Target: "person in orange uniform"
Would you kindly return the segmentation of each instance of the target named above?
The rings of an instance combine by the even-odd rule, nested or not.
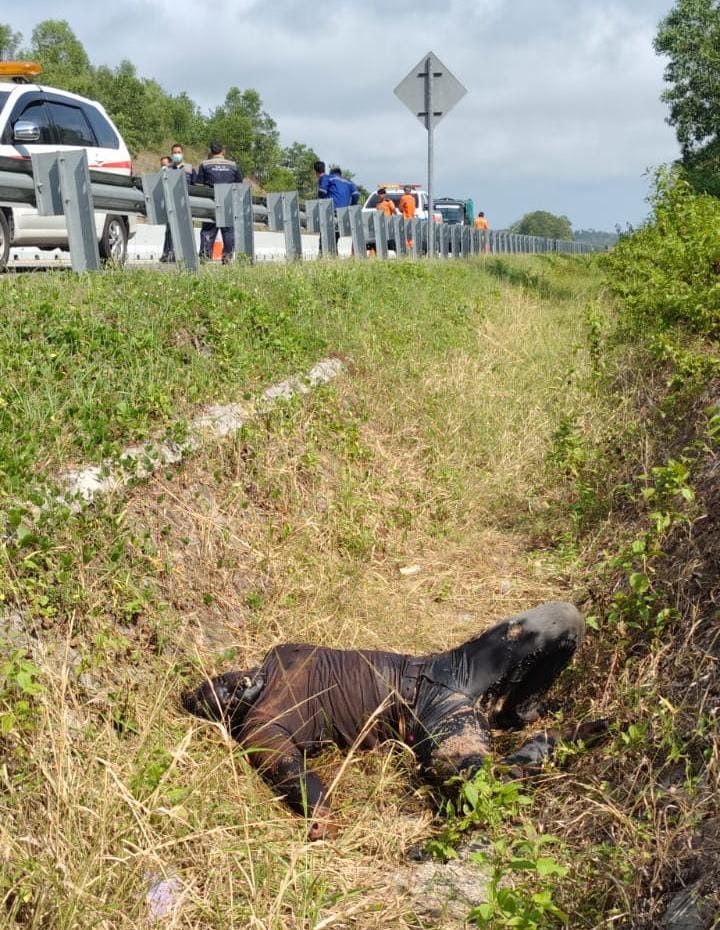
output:
[[[416,202],[410,186],[404,186],[404,192],[399,201],[398,206],[400,211],[406,220],[410,220],[414,217],[416,209]]]
[[[382,187],[377,190],[377,200],[375,205],[375,209],[384,213],[388,218],[397,214],[397,210],[392,200],[388,198],[386,188]],[[368,244],[368,254],[375,256],[376,252],[374,244]],[[388,248],[395,249],[395,241],[389,238],[388,243]]]
[[[406,221],[410,221],[414,217],[416,209],[416,202],[410,186],[405,186],[403,195],[401,197],[398,204],[399,209]],[[412,239],[409,235],[406,241],[407,247],[411,248],[413,244]]]
[[[480,211],[477,216],[474,222],[474,227],[481,230],[486,231],[489,229],[489,224],[487,220],[483,211]],[[486,240],[483,249],[484,253],[489,251],[489,249],[486,236]]]
[[[378,199],[376,205],[376,209],[385,213],[389,217],[396,214],[398,212],[392,200],[388,198],[386,188],[378,188]]]

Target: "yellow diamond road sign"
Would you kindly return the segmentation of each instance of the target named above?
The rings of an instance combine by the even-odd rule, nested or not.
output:
[[[428,52],[398,85],[394,91],[395,95],[413,112],[424,126],[435,126],[460,100],[467,93],[466,89],[460,82],[443,64],[433,52]],[[432,114],[428,114],[428,65],[432,79],[431,86]]]

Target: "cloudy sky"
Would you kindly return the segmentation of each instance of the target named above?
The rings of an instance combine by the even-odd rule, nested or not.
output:
[[[328,0],[323,4],[284,0],[128,0],[115,4],[95,4],[82,0],[24,0],[5,7],[0,17],[28,40],[33,27],[44,18],[65,18],[95,63],[115,65],[126,56],[143,76],[156,78],[170,93],[185,91],[206,110],[220,103],[230,85],[257,88],[285,143],[299,141],[310,145],[327,160],[348,167],[367,188],[393,181],[425,182],[427,137],[424,128],[393,94],[393,89],[426,52],[433,50],[469,91],[436,129],[436,195],[471,197],[498,228],[537,208],[568,215],[576,228],[612,229],[616,223],[637,223],[646,215],[647,169],[677,157],[674,131],[665,123],[666,107],[661,102],[663,62],[651,49],[658,21],[671,9],[673,0]]]

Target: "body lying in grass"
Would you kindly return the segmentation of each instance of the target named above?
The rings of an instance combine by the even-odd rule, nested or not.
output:
[[[248,760],[294,811],[311,816],[310,839],[319,839],[333,832],[326,789],[319,776],[306,767],[306,759],[330,744],[369,749],[388,739],[401,740],[414,751],[423,778],[437,785],[462,772],[468,775],[482,766],[492,751],[491,729],[517,729],[538,717],[538,704],[583,641],[584,617],[568,603],[548,603],[501,622],[455,649],[424,656],[365,650],[341,650],[307,645],[283,644],[269,651],[261,667],[247,672],[229,672],[207,681],[182,697],[185,708],[198,716],[224,722],[237,742],[248,751]],[[538,766],[551,752],[560,735],[551,731],[534,737],[501,762],[512,770]],[[595,723],[568,735],[570,739],[588,736],[605,726]]]

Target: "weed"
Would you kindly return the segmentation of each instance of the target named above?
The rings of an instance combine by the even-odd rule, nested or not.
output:
[[[32,718],[33,700],[45,690],[39,680],[41,675],[40,669],[20,650],[12,650],[0,665],[0,736],[6,737],[29,723]]]
[[[558,837],[538,833],[526,825],[525,836],[511,841],[495,840],[489,851],[472,853],[473,860],[491,869],[487,892],[487,901],[472,909],[467,918],[481,928],[515,928],[519,930],[541,930],[567,922],[568,918],[555,901],[554,889],[547,880],[565,878],[569,869],[547,854],[549,846],[558,846],[561,842]]]
[[[445,859],[456,857],[456,845],[468,831],[483,828],[494,830],[506,821],[518,817],[522,810],[532,805],[532,800],[522,789],[520,781],[497,778],[492,771],[489,758],[484,768],[478,770],[471,779],[452,779],[448,782],[447,789],[457,788],[457,796],[446,800],[441,808],[442,828],[438,836],[427,844],[427,850],[434,856]]]

